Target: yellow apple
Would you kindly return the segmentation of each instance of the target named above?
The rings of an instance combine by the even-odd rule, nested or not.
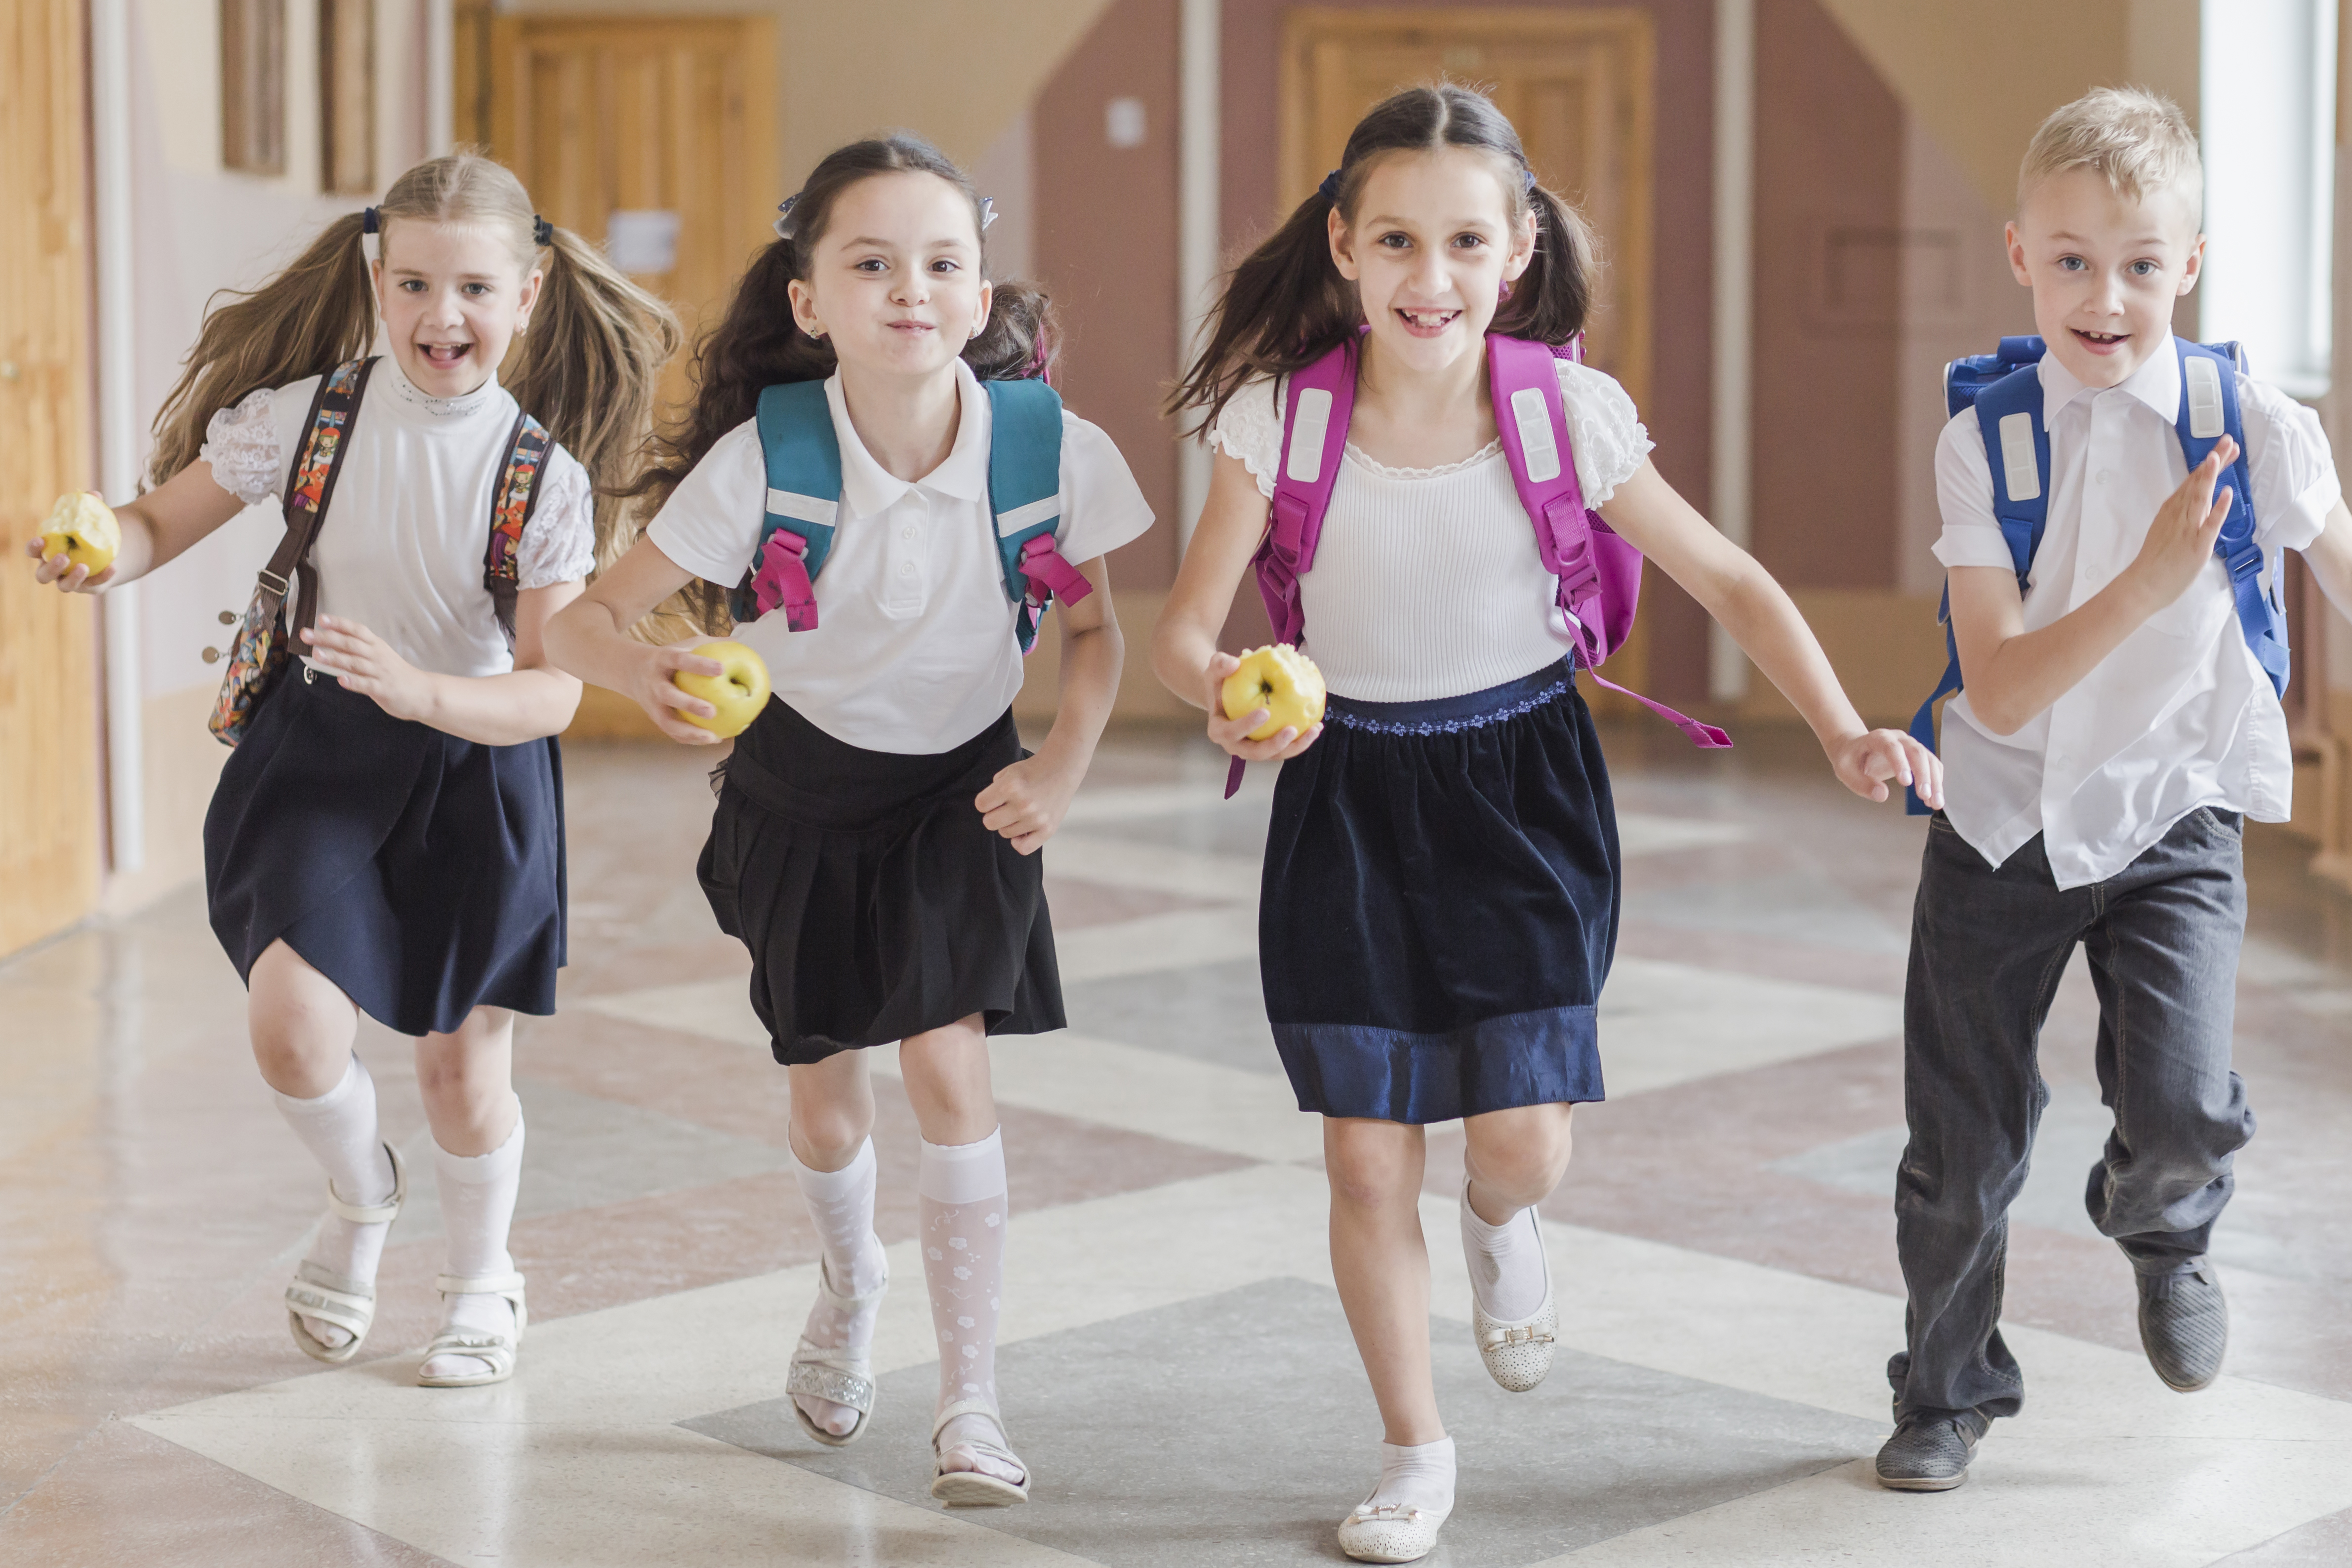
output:
[[[716,715],[707,718],[680,711],[678,716],[723,738],[732,738],[749,727],[768,704],[772,691],[769,673],[758,653],[740,643],[729,640],[706,643],[689,650],[694,655],[719,662],[723,673],[716,677],[680,672],[672,677],[678,689],[711,704]]]
[[[1255,649],[1243,655],[1238,668],[1222,684],[1221,697],[1226,717],[1237,720],[1260,708],[1268,710],[1268,719],[1248,734],[1248,739],[1266,739],[1288,726],[1303,733],[1323,719],[1327,695],[1325,681],[1315,663],[1292,645],[1279,644]]]
[[[86,567],[92,577],[104,570],[113,562],[121,545],[120,526],[114,515],[97,494],[85,491],[60,496],[40,534],[45,559],[63,553],[72,564]]]

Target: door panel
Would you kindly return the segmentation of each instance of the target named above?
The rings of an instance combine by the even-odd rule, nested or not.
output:
[[[94,601],[37,587],[20,543],[33,535],[58,494],[92,483],[88,293],[89,267],[83,45],[86,25],[80,0],[20,0],[0,23],[0,274],[10,285],[0,292],[0,532],[10,558],[0,569],[0,955],[72,925],[95,905],[100,862]]]

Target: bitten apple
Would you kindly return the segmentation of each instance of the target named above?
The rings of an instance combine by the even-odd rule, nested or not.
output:
[[[1323,719],[1327,695],[1326,683],[1315,663],[1291,644],[1276,644],[1252,650],[1242,656],[1238,668],[1222,684],[1221,699],[1227,718],[1239,719],[1262,707],[1270,716],[1246,737],[1254,740],[1269,738],[1287,726],[1304,733]]]
[[[113,561],[121,547],[121,530],[115,516],[97,494],[85,491],[60,496],[42,529],[40,536],[45,559],[64,554],[72,564],[85,567],[92,577],[106,570]]]
[[[719,662],[723,672],[716,677],[680,672],[672,678],[680,690],[711,704],[717,713],[707,718],[680,711],[678,716],[721,737],[732,738],[749,727],[768,704],[772,691],[769,673],[758,653],[740,643],[728,640],[703,643],[689,650],[694,655]]]

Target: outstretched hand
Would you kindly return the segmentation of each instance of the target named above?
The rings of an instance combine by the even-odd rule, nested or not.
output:
[[[1830,753],[1832,764],[1838,779],[1854,793],[1874,802],[1889,799],[1891,784],[1911,787],[1928,808],[1941,809],[1941,758],[1905,731],[1883,728],[1872,730],[1845,741]]]
[[[1238,718],[1225,717],[1222,690],[1224,680],[1239,667],[1239,657],[1221,652],[1212,655],[1205,674],[1205,706],[1208,715],[1207,732],[1210,738],[1232,756],[1252,762],[1286,759],[1298,756],[1313,745],[1325,727],[1319,721],[1303,732],[1288,725],[1262,740],[1248,739],[1248,734],[1271,717],[1270,710],[1261,707]]]
[[[2227,486],[2215,491],[2221,476],[2238,456],[2237,442],[2225,434],[2156,513],[2139,552],[2126,571],[2137,577],[2148,598],[2147,612],[2152,614],[2173,604],[2187,591],[2213,554],[2217,537],[2231,505],[2234,492]]]

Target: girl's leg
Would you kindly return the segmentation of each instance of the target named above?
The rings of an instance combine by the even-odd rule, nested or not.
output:
[[[876,1292],[887,1279],[883,1247],[874,1230],[876,1166],[870,1137],[875,1111],[865,1051],[844,1051],[815,1063],[789,1066],[791,1098],[789,1141],[795,1179],[822,1241],[821,1270],[833,1297],[864,1297]],[[846,1350],[870,1344],[880,1300],[845,1311],[822,1292],[803,1328],[803,1338],[822,1350]],[[824,1432],[845,1437],[857,1427],[857,1409],[812,1396],[795,1395],[795,1404]]]
[[[381,1205],[393,1196],[395,1176],[380,1135],[374,1086],[367,1070],[352,1052],[357,1010],[335,985],[279,940],[258,957],[249,975],[249,1028],[257,1063],[289,1125],[324,1169],[335,1193],[349,1204]],[[359,1284],[373,1285],[390,1222],[357,1224],[330,1211],[306,1260]],[[305,1315],[302,1329],[328,1349],[340,1350],[354,1338],[348,1328]]]
[[[1505,1110],[1465,1118],[1466,1180],[1461,1207],[1463,1244],[1474,1291],[1482,1310],[1491,1318],[1506,1323],[1528,1319],[1541,1309],[1548,1281],[1539,1230],[1529,1210],[1548,1197],[1562,1178],[1570,1156],[1572,1104],[1547,1104]]]
[[[1009,1455],[998,1408],[993,1366],[1009,1205],[1003,1148],[990,1081],[988,1051],[982,1019],[977,1014],[947,1027],[908,1039],[900,1047],[901,1072],[924,1140],[919,1182],[920,1236],[931,1307],[941,1354],[938,1410],[976,1400],[992,1414],[960,1414],[940,1429],[935,1439],[941,1472],[972,1472],[1017,1488],[1026,1486],[1026,1468]]]
[[[478,1007],[455,1033],[424,1035],[416,1044],[419,1089],[435,1142],[436,1173],[446,1240],[447,1273],[461,1278],[487,1278],[514,1271],[507,1243],[519,1190],[525,1135],[519,1101],[510,1086],[514,1014],[504,1009]],[[445,1298],[443,1327],[511,1337],[517,1333],[514,1309],[503,1296],[488,1293],[460,1293]],[[431,1357],[419,1371],[425,1378],[478,1376],[493,1369],[483,1358],[446,1352]]]
[[[1426,1512],[1441,1521],[1454,1505],[1454,1448],[1437,1413],[1431,1367],[1429,1263],[1418,1207],[1425,1160],[1425,1138],[1420,1126],[1367,1119],[1325,1118],[1325,1158],[1332,1196],[1330,1239],[1334,1279],[1384,1422],[1381,1479],[1349,1522],[1351,1528],[1379,1530],[1382,1521],[1369,1511]],[[1343,1528],[1342,1545],[1352,1548],[1350,1531]]]

